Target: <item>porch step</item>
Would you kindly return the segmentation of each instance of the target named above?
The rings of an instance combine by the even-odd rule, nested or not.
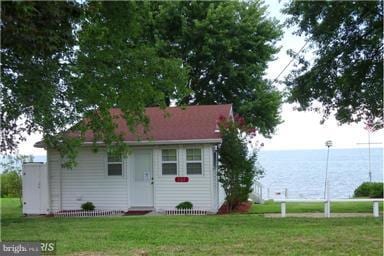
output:
[[[155,209],[152,207],[132,207],[130,208],[129,208],[127,212],[126,211],[124,215],[144,215],[154,211]]]
[[[124,213],[126,214],[123,215],[144,215],[149,213],[153,211],[147,210],[130,210]]]

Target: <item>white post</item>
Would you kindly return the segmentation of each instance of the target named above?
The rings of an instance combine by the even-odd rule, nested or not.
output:
[[[326,183],[326,201],[325,205],[326,204],[324,209],[325,211],[325,217],[329,218],[330,216],[331,218],[331,208],[330,195],[330,191],[329,180],[327,180]]]
[[[369,181],[372,182],[371,164],[371,148],[370,144],[371,146],[370,139],[370,131],[371,133],[370,129],[368,132],[368,148],[369,166],[368,165],[369,171]]]
[[[375,217],[379,217],[379,203],[378,201],[374,201],[373,204],[373,216]]]
[[[328,202],[326,201],[324,201],[324,217],[327,217],[328,209],[327,210],[328,206]]]
[[[288,199],[288,190],[286,187],[284,192],[285,196],[285,199]]]
[[[285,202],[281,202],[281,217],[286,217],[286,203]]]
[[[327,218],[331,217],[330,207],[331,209],[330,201],[328,200],[324,202],[324,216]]]
[[[324,217],[328,218],[331,217],[331,198],[329,190],[329,182],[328,179],[325,183],[326,191],[325,191],[326,196],[326,200],[324,202]]]
[[[328,149],[327,150],[326,167],[325,179],[324,186],[324,199],[326,199],[327,187],[328,183],[327,185],[328,179],[328,168],[329,156],[329,152],[330,148],[332,145],[332,141],[328,140],[327,142],[326,140],[326,145]]]

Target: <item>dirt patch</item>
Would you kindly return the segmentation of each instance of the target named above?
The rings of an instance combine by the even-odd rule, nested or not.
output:
[[[250,209],[252,205],[252,202],[243,202],[239,204],[232,210],[232,213],[247,213]],[[229,208],[226,202],[219,208],[218,213],[219,214],[228,214],[229,212]]]
[[[149,253],[146,251],[142,249],[134,249],[136,250],[132,250],[130,253],[130,255],[137,256],[149,256]]]

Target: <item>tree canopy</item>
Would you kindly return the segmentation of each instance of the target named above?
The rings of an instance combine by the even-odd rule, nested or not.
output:
[[[48,133],[67,123],[65,116],[72,111],[65,103],[67,99],[65,89],[60,82],[63,78],[64,74],[61,61],[71,55],[72,49],[75,43],[75,38],[73,33],[74,25],[80,17],[81,13],[79,5],[73,2],[1,2],[1,85],[0,89],[1,99],[0,103],[1,151],[15,150],[19,142],[24,139],[26,134],[40,130]]]
[[[298,26],[297,34],[304,34],[315,50],[315,59],[311,64],[301,56],[300,61],[300,68],[289,75],[286,82],[289,89],[291,102],[298,102],[304,110],[310,108],[313,102],[318,101],[325,107],[324,116],[328,116],[334,111],[337,120],[342,123],[356,122],[364,120],[370,123],[381,122],[383,111],[383,22],[383,8],[382,1],[322,1],[318,2],[304,1],[291,1],[283,12],[289,15],[288,26]]]
[[[166,43],[162,46],[163,54],[181,58],[184,64],[190,67],[187,86],[192,91],[179,103],[186,104],[209,104],[232,103],[235,112],[245,117],[247,122],[257,128],[263,135],[267,136],[273,133],[276,126],[281,122],[279,112],[281,101],[280,94],[270,82],[263,78],[268,62],[273,59],[273,55],[278,50],[275,46],[275,42],[279,39],[282,33],[277,21],[266,17],[266,8],[261,1],[215,1],[211,2],[201,1],[186,2],[185,1],[154,4],[153,10],[155,35]]]
[[[45,144],[57,148],[64,155],[76,156],[76,146],[80,145],[82,137],[77,140],[66,137],[64,132],[71,127],[81,131],[80,136],[86,130],[93,130],[96,139],[110,145],[123,146],[120,136],[114,133],[114,118],[107,112],[111,108],[120,108],[132,131],[137,125],[149,123],[143,112],[146,106],[165,106],[173,102],[179,105],[233,103],[235,111],[245,117],[247,122],[268,137],[272,134],[276,125],[280,123],[279,109],[281,102],[280,93],[263,76],[268,63],[276,52],[275,42],[281,37],[281,29],[276,21],[266,18],[266,9],[261,1],[233,2],[91,2],[82,5],[75,2],[3,2],[1,10],[2,17],[1,76],[1,151],[13,151],[26,134],[38,131],[43,132]]]
[[[25,138],[25,134],[40,130],[44,135],[45,144],[58,148],[63,155],[74,156],[81,139],[77,140],[64,136],[64,132],[74,124],[81,132],[91,128],[96,135],[94,140],[103,140],[108,146],[120,140],[114,132],[113,118],[109,114],[108,110],[113,107],[119,107],[124,114],[130,127],[146,122],[144,114],[144,107],[150,105],[165,106],[165,97],[176,98],[185,91],[186,73],[187,68],[183,68],[180,60],[169,57],[161,57],[158,53],[156,41],[147,41],[145,26],[150,20],[147,4],[142,2],[92,2],[85,6],[80,6],[71,2],[7,2],[2,5],[2,60],[1,71],[3,79],[1,83],[1,151],[15,150],[19,141]],[[85,117],[88,122],[79,122]]]

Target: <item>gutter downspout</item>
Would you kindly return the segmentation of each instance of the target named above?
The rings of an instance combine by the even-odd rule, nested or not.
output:
[[[62,179],[63,165],[63,161],[62,157],[60,162],[59,181],[59,211],[62,211]]]

